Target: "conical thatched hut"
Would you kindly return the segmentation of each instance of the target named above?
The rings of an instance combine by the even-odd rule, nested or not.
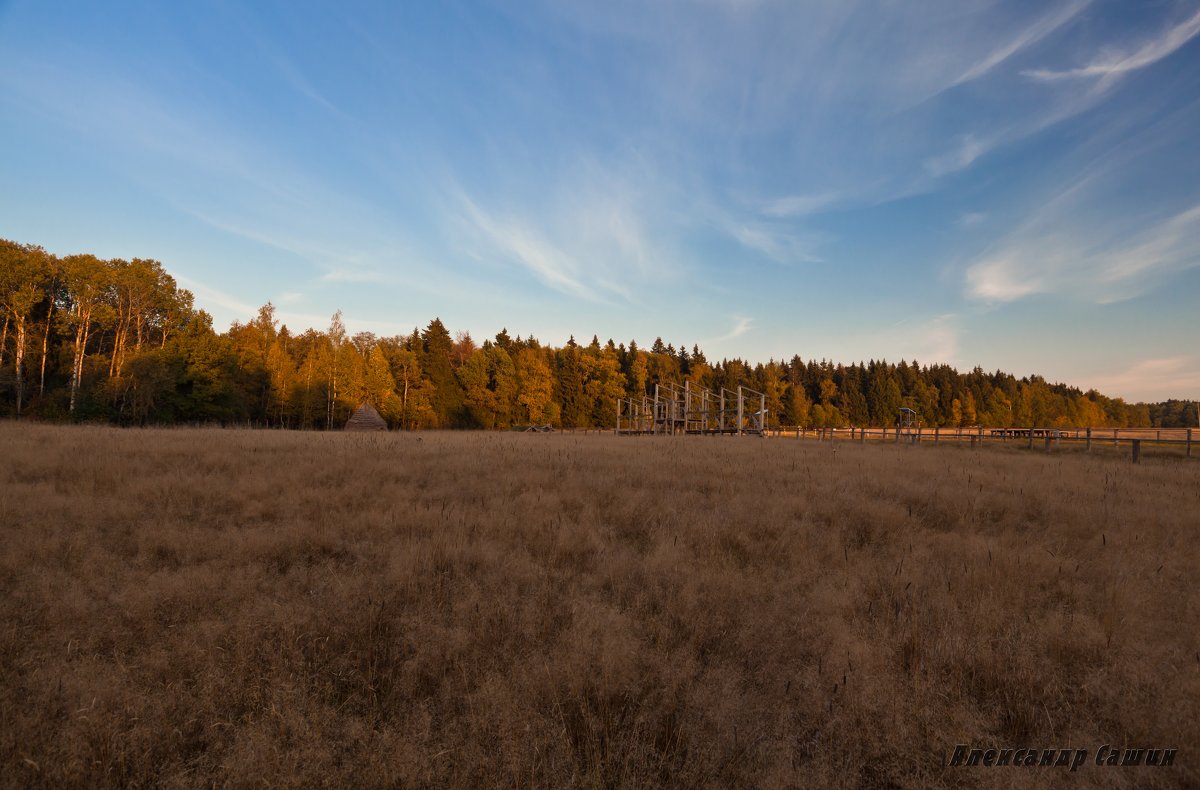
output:
[[[364,401],[351,416],[345,426],[345,431],[387,431],[387,424],[374,407]]]

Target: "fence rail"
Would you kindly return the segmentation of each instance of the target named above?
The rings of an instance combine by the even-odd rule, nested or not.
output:
[[[1182,447],[1185,457],[1192,457],[1194,443],[1200,436],[1196,429],[1139,429],[1010,427],[1006,428],[820,428],[782,427],[768,430],[767,436],[835,442],[856,441],[860,442],[929,443],[938,444],[942,443],[969,444],[974,447],[990,444],[1002,444],[1049,452],[1060,447],[1081,447],[1089,452],[1095,447],[1128,447],[1137,460],[1143,447]]]

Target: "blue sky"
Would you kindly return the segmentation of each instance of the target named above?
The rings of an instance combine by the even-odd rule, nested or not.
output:
[[[157,258],[224,327],[270,300],[291,328],[323,327],[340,307],[351,330],[404,333],[436,316],[481,340],[503,328],[556,344],[575,337],[699,344],[710,357],[918,360],[1044,376],[1131,399],[1200,398],[1200,151],[1200,2],[1071,0],[1044,2],[779,2],[748,0],[554,2],[76,2],[0,0],[0,235],[57,252]]]

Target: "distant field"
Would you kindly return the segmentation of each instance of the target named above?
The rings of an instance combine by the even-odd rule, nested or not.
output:
[[[1200,462],[1150,456],[1136,467],[1117,454],[1046,454],[1008,448],[803,442],[741,438],[455,433],[365,435],[205,430],[127,430],[0,424],[0,778],[4,786],[262,785],[815,787],[1038,786],[1194,787],[1200,785],[1200,546]],[[1079,770],[944,765],[958,742],[983,747],[1171,747],[1180,749],[1170,768],[1082,766]]]

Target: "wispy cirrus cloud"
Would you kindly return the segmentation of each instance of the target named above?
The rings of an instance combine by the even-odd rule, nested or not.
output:
[[[1200,204],[1187,210],[1143,227],[1126,241],[1119,231],[1095,227],[1069,230],[1055,228],[1053,220],[1032,222],[1013,234],[995,251],[983,256],[968,267],[965,273],[965,292],[970,299],[987,302],[1010,302],[1038,294],[1055,293],[1069,295],[1103,304],[1133,298],[1152,288],[1163,275],[1200,265]]]
[[[787,225],[750,219],[731,218],[726,219],[724,226],[727,233],[744,247],[762,254],[773,261],[784,264],[799,263],[818,263],[823,259],[815,252],[820,243],[819,235],[814,232],[805,232]]]
[[[717,337],[704,341],[705,344],[715,344],[739,338],[745,335],[752,330],[754,323],[752,318],[743,316],[736,316],[734,326],[726,333]]]
[[[753,318],[745,315],[734,315],[728,317],[732,320],[732,324],[726,332],[713,337],[701,338],[697,343],[711,355],[737,353],[735,349],[739,348],[738,340],[754,332],[755,328],[755,322]]]
[[[1103,287],[1114,287],[1117,295],[1110,297],[1109,301],[1122,298],[1120,289],[1133,286],[1135,290],[1141,281],[1160,273],[1194,267],[1200,265],[1200,204],[1145,230],[1135,237],[1135,243],[1101,257],[1099,284]]]
[[[992,147],[992,142],[985,140],[981,140],[971,133],[962,136],[951,150],[927,159],[924,164],[926,170],[931,176],[938,178],[967,168]]]
[[[655,285],[670,280],[680,269],[669,244],[674,228],[666,210],[667,200],[643,186],[640,182],[591,164],[582,164],[573,175],[550,187],[545,194],[520,198],[516,189],[504,198],[484,199],[456,183],[448,187],[450,220],[449,233],[466,241],[468,256],[485,263],[496,258],[517,266],[550,289],[594,303],[622,302],[635,304]],[[655,221],[655,233],[646,225]]]
[[[1075,0],[1063,5],[1037,20],[1023,30],[1014,38],[991,51],[986,57],[974,64],[951,82],[951,87],[979,79],[1018,53],[1030,47],[1048,36],[1073,19],[1090,4],[1092,0]]]
[[[1200,33],[1200,10],[1189,18],[1165,31],[1160,37],[1147,42],[1132,52],[1108,54],[1082,67],[1063,70],[1039,69],[1027,70],[1022,73],[1033,79],[1047,82],[1063,80],[1092,78],[1111,79],[1151,65],[1172,54]]]
[[[176,273],[175,278],[179,284],[194,294],[198,301],[198,306],[215,305],[232,314],[242,316],[247,320],[255,315],[259,307],[247,302],[207,283],[186,274]]]
[[[599,295],[584,285],[580,263],[561,250],[540,231],[521,218],[511,215],[496,215],[480,207],[469,197],[462,195],[460,201],[466,225],[474,230],[476,238],[488,248],[529,271],[541,282],[553,289],[589,300],[597,300]]]
[[[764,203],[761,210],[765,216],[776,218],[795,218],[804,217],[821,211],[830,207],[845,198],[845,194],[834,192],[824,192],[813,194],[801,194],[787,195],[769,200]]]

